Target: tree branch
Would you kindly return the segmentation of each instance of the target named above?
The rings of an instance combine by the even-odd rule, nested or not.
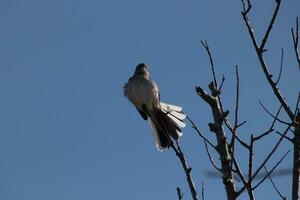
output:
[[[209,151],[208,146],[205,140],[204,139],[205,148],[210,161],[212,165],[217,171],[221,172],[221,170],[215,163]]]
[[[205,190],[204,186],[204,182],[202,180],[202,188],[201,192],[202,196],[202,200],[205,200],[205,196],[204,191]]]
[[[232,158],[230,154],[229,147],[228,143],[227,142],[226,135],[223,129],[222,125],[225,119],[228,114],[228,110],[227,112],[223,112],[220,106],[220,102],[218,97],[214,96],[214,91],[217,90],[216,86],[212,82],[209,86],[209,87],[211,91],[212,95],[207,94],[201,87],[196,87],[196,91],[199,96],[206,102],[210,105],[214,120],[214,123],[209,123],[210,130],[215,133],[217,140],[217,151],[220,157],[221,163],[221,167],[223,178],[223,182],[225,186],[227,197],[230,200],[236,199],[235,198],[235,192],[234,183],[232,175],[231,160]]]
[[[213,143],[209,141],[200,131],[193,121],[187,116],[186,115],[187,120],[192,124],[192,128],[197,132],[200,137],[214,149],[217,151],[216,147],[212,144]]]
[[[279,82],[281,77],[283,65],[284,53],[283,49],[281,49],[281,56],[280,69],[278,77],[275,83],[277,85]]]
[[[209,57],[210,62],[211,66],[211,69],[213,77],[213,81],[215,85],[216,89],[218,87],[217,82],[216,75],[215,71],[214,64],[212,57],[207,41],[205,39],[204,43],[202,40],[201,43],[205,49]]]
[[[274,11],[273,15],[269,24],[266,32],[262,40],[260,47],[259,46],[260,52],[263,52],[264,51],[264,47],[266,43],[268,38],[273,26],[279,10],[280,9],[281,1],[282,0],[276,0],[276,7]]]
[[[299,71],[300,69],[300,59],[298,47],[299,43],[299,33],[298,29],[299,25],[298,21],[298,17],[296,17],[296,29],[294,32],[294,28],[291,28],[292,36],[293,40],[294,50],[296,55],[297,63],[298,61]]]
[[[255,190],[259,185],[265,181],[265,179],[266,179],[271,176],[272,173],[278,166],[280,164],[290,151],[289,149],[281,158],[274,166],[271,170],[271,171],[267,173],[267,175],[263,177],[263,179],[256,184],[252,189]],[[264,168],[266,167],[264,166],[263,166]]]
[[[183,200],[183,194],[178,186],[176,189],[177,190],[178,200]]]
[[[242,188],[237,192],[236,196],[238,196],[247,188],[245,187],[250,187],[252,181],[257,175],[263,167],[268,161],[271,157],[278,147],[279,145],[282,141],[284,137],[287,133],[289,130],[291,126],[291,123],[287,128],[284,133],[277,142],[271,151],[267,156],[265,159],[253,174],[248,181],[247,185]]]
[[[277,118],[269,111],[268,110],[263,104],[260,100],[259,102],[264,111],[274,119],[275,119],[281,123],[287,125],[291,124],[282,120],[277,117]],[[281,106],[282,108],[282,105]]]
[[[251,39],[257,54],[259,61],[264,73],[266,78],[270,85],[273,91],[273,92],[283,107],[291,120],[295,119],[294,118],[293,112],[291,110],[289,106],[286,102],[275,82],[272,80],[272,76],[269,71],[268,67],[264,59],[263,52],[264,54],[264,47],[271,31],[281,5],[281,0],[276,0],[276,7],[273,13],[273,15],[266,32],[262,40],[260,47],[258,45],[255,38],[254,33],[247,15],[250,10],[250,8],[248,12],[242,11],[242,15],[247,28]],[[244,6],[244,1],[242,1],[242,2]]]
[[[193,170],[189,166],[186,159],[184,154],[181,149],[178,143],[176,141],[176,147],[173,142],[172,144],[171,142],[171,146],[174,151],[179,159],[182,165],[186,175],[188,184],[190,189],[191,195],[192,193],[193,200],[198,200],[198,196],[197,192],[195,188],[196,188],[191,174],[191,170]]]
[[[279,196],[280,196],[282,200],[286,200],[286,197],[285,197],[281,194],[279,190],[276,186],[271,177],[272,176],[268,176],[269,179],[272,185],[276,191]],[[268,173],[269,173],[266,167],[264,165],[264,168],[267,174]]]

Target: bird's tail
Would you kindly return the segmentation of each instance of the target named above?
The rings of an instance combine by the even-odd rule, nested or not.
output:
[[[161,102],[160,103],[160,109],[157,110],[150,113],[150,125],[152,129],[153,134],[156,146],[158,150],[162,150],[169,147],[171,144],[171,138],[177,141],[182,135],[182,130],[180,129],[185,127],[184,118],[185,120],[186,116],[181,107],[168,104]]]

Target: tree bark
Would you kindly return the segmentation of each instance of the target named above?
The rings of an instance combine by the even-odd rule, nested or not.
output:
[[[295,127],[294,144],[294,149],[293,166],[293,170],[292,187],[292,200],[298,200],[300,195],[299,191],[300,173],[300,148],[299,150],[300,142],[300,125],[299,125]]]

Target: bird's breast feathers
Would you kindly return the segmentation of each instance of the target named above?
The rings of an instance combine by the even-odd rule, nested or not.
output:
[[[154,81],[141,78],[140,79],[136,78],[134,79],[130,79],[126,85],[125,86],[125,94],[130,101],[140,110],[143,110],[141,106],[145,105],[148,111],[154,110],[156,106],[159,106],[159,91],[157,86]]]

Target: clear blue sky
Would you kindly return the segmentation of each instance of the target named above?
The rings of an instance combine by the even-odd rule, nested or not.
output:
[[[212,119],[208,106],[194,93],[194,85],[200,85],[206,88],[211,80],[208,59],[199,40],[207,40],[211,46],[217,69],[218,79],[225,73],[226,80],[223,90],[224,106],[233,113],[234,103],[234,65],[240,65],[241,87],[241,100],[240,119],[249,121],[240,131],[244,138],[248,138],[251,133],[258,133],[267,129],[271,121],[258,105],[259,98],[274,112],[279,106],[263,77],[240,14],[241,5],[239,1],[225,1],[193,0],[189,1],[101,0],[30,0],[26,1],[12,0],[1,0],[0,5],[0,138],[0,199],[11,200],[49,200],[142,199],[146,200],[161,199],[177,199],[175,187],[180,186],[184,192],[185,200],[190,198],[185,176],[178,159],[172,151],[158,152],[155,148],[148,123],[144,122],[134,108],[123,96],[122,87],[140,61],[148,64],[152,77],[160,87],[162,100],[174,104],[182,105],[186,112],[209,138],[214,139],[213,134],[208,131],[207,125]],[[279,69],[281,47],[285,49],[285,62],[283,76],[280,86],[289,103],[294,107],[299,86],[299,77],[291,42],[290,28],[295,22],[296,15],[300,15],[300,2],[296,0],[284,1],[276,24],[267,47],[266,57],[271,69],[276,77]],[[207,199],[223,199],[225,195],[222,180],[212,179],[205,176],[205,170],[211,169],[202,141],[188,124],[181,141],[185,152],[192,167],[197,189],[204,180]],[[275,4],[272,0],[260,2],[255,1],[251,18],[258,37],[263,33]],[[258,145],[255,157],[259,161],[266,155],[274,142],[275,135]],[[267,181],[263,186],[263,190],[258,189],[256,195],[257,199],[265,199],[273,196],[274,190]],[[289,198],[291,181],[290,176],[274,179]],[[285,141],[274,158],[274,162],[291,147]],[[242,167],[246,167],[246,152],[238,149]],[[281,167],[291,166],[292,157],[291,153]],[[278,126],[278,130],[283,131],[282,127]]]

